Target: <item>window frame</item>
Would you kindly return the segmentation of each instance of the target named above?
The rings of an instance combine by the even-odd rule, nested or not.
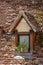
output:
[[[19,36],[25,36],[23,35],[29,36],[29,46],[28,53],[30,50],[30,36],[29,32],[19,32],[18,35],[18,46],[19,44],[19,39],[20,41]]]

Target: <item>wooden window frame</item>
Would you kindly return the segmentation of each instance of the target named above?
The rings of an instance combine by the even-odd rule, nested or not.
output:
[[[18,35],[18,46],[19,44],[19,36],[28,35],[29,37],[29,46],[28,53],[30,50],[30,36],[29,32],[19,32]]]

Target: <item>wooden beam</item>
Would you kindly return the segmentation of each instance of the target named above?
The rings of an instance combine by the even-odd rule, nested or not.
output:
[[[31,33],[30,36],[30,51],[33,51],[34,47],[35,39],[35,33]]]

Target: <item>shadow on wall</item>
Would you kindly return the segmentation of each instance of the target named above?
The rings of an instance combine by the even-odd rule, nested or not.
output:
[[[0,26],[0,36],[4,34],[5,32],[4,27],[2,26]]]

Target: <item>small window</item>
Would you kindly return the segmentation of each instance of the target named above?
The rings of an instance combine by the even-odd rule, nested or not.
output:
[[[25,40],[25,46],[26,44],[27,53],[29,50],[29,35],[19,35],[19,44],[22,44]]]

